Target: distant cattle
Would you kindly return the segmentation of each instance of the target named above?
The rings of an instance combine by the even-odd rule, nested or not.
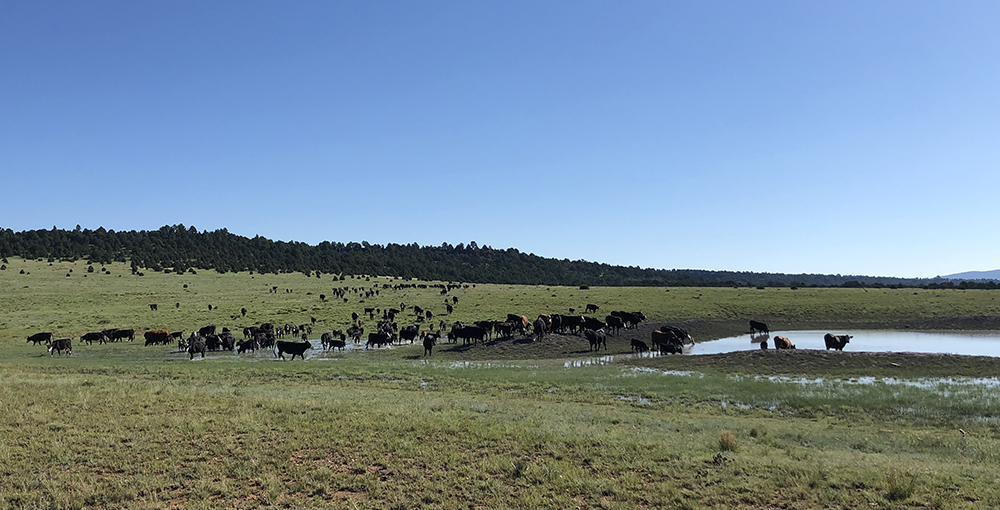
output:
[[[277,341],[277,356],[284,361],[283,353],[288,353],[292,354],[292,361],[296,355],[304,360],[304,352],[312,347],[311,346],[310,342],[295,342]]]
[[[127,330],[120,330],[114,331],[112,336],[112,340],[116,341],[120,339],[126,339],[130,341],[134,341],[135,336],[135,332],[132,328]]]
[[[476,326],[467,326],[453,329],[452,331],[457,339],[462,339],[464,344],[471,342],[475,343],[484,341],[486,336],[486,329]]]
[[[602,344],[607,351],[606,336],[604,329],[598,329],[596,330],[587,330],[583,333],[590,345],[590,349],[595,351],[600,349]]]
[[[605,319],[609,332],[614,332],[615,334],[619,334],[621,329],[625,327],[624,320],[620,317],[611,315],[607,315]]]
[[[65,339],[61,339],[53,340],[49,343],[48,350],[51,354],[57,351],[61,357],[62,351],[66,351],[68,356],[72,354],[71,339],[67,338]]]
[[[775,349],[794,349],[796,348],[787,337],[779,336],[775,336],[774,339]]]
[[[751,331],[751,335],[755,334],[755,332],[764,333],[769,333],[768,326],[764,323],[751,320],[750,319],[749,323]]]
[[[682,343],[689,343],[694,344],[694,341],[692,337],[685,329],[674,326],[666,325],[661,325],[658,329],[661,331],[670,331],[674,333],[677,337],[681,339]]]
[[[156,311],[157,309],[157,304],[149,304],[149,307],[151,311]]]
[[[594,304],[587,304],[585,309],[585,313],[596,312],[599,310],[599,306]]]
[[[172,342],[172,337],[168,331],[160,330],[154,330],[152,331],[148,331],[144,333],[145,342],[145,346],[156,345],[164,345]]]
[[[662,331],[656,330],[651,333],[651,340],[653,345],[662,353],[666,352],[671,354],[683,352],[684,339],[673,330]]]
[[[824,336],[825,345],[827,350],[833,349],[841,351],[853,336],[847,335],[835,335],[828,333]]]
[[[52,340],[53,333],[49,332],[44,332],[42,333],[37,333],[27,337],[27,343],[33,342],[35,346],[36,345],[44,343],[48,343]]]
[[[449,314],[453,313],[454,309],[454,307],[450,304],[446,304],[446,312]]]
[[[435,334],[429,334],[424,336],[422,341],[424,349],[424,355],[429,357],[432,353],[432,350],[435,345],[439,335]]]
[[[90,332],[81,336],[80,339],[81,344],[86,341],[90,346],[95,340],[102,344],[105,338],[104,333],[100,332]]]
[[[381,348],[382,346],[391,344],[393,340],[392,335],[385,333],[373,333],[368,334],[368,341],[366,345],[366,349],[374,346],[377,348]]]
[[[188,347],[187,351],[190,356],[189,360],[193,360],[193,358],[196,353],[200,353],[201,357],[204,358],[206,350],[206,343],[200,338],[196,336],[192,332],[192,334],[188,341]]]
[[[208,325],[199,329],[199,336],[206,337],[204,336],[212,335],[216,333],[216,325]]]
[[[594,331],[608,327],[604,322],[599,319],[591,317],[584,317],[584,321],[583,325],[584,329]]]
[[[533,323],[533,328],[534,340],[540,341],[544,339],[544,336],[547,329],[547,324],[544,318],[540,317]]]
[[[245,317],[247,313],[247,309],[244,307],[242,308],[241,309],[241,313],[243,317]]]
[[[647,344],[639,340],[633,339],[631,342],[631,350],[640,353],[649,351]]]

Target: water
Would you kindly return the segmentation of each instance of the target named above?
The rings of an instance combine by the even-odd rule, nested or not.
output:
[[[1000,357],[1000,332],[925,332],[870,330],[833,330],[829,331],[773,331],[770,336],[762,335],[752,337],[748,334],[700,343],[685,348],[685,354],[715,354],[746,350],[755,350],[761,348],[759,343],[763,338],[768,337],[768,348],[774,348],[773,336],[787,337],[799,349],[825,349],[824,334],[831,333],[838,335],[848,334],[854,336],[845,347],[844,351],[891,352],[939,353]]]

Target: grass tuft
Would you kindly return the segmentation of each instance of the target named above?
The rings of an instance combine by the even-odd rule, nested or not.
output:
[[[733,432],[727,430],[720,433],[719,440],[719,449],[722,451],[727,451],[736,452],[738,449],[736,438]]]

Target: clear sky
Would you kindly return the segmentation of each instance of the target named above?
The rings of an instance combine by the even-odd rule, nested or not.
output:
[[[919,1],[397,1],[0,1],[0,226],[16,230],[73,227],[149,230],[173,223],[283,240],[437,244],[470,242],[546,256],[650,267],[924,277],[1000,267],[1000,64],[1000,3]]]

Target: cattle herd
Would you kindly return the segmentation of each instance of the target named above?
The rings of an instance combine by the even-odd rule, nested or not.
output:
[[[853,336],[849,335],[835,335],[827,332],[824,336],[825,349],[842,351]],[[760,349],[764,350],[768,349],[768,340],[770,337],[770,331],[765,323],[749,320],[751,330],[750,334],[753,339],[755,334],[760,334]],[[790,349],[796,349],[796,347],[788,337],[777,335],[772,338],[774,344],[774,348],[779,350]]]
[[[533,321],[521,314],[507,314],[505,318],[448,323],[441,319],[436,325],[432,320],[434,313],[419,306],[400,303],[398,308],[363,308],[363,314],[351,312],[349,328],[320,333],[320,344],[323,350],[344,350],[350,340],[354,347],[380,348],[397,344],[420,342],[424,348],[424,356],[430,356],[440,340],[465,346],[520,337],[542,342],[548,334],[576,335],[587,340],[590,351],[607,350],[608,337],[622,334],[622,330],[634,329],[647,320],[642,312],[612,311],[602,319],[585,315],[570,315],[541,313]],[[179,352],[187,352],[193,361],[196,354],[204,358],[207,351],[250,353],[269,348],[278,359],[285,359],[285,354],[304,359],[306,351],[313,348],[309,338],[318,319],[312,317],[309,324],[286,324],[262,323],[242,328],[242,339],[238,340],[231,330],[224,326],[219,332],[214,324],[191,331],[187,337],[183,331],[148,330],[143,333],[146,346],[169,345],[176,343]],[[640,354],[654,350],[662,354],[683,353],[684,345],[695,342],[684,328],[670,325],[661,325],[651,332],[649,343],[636,339],[631,340],[631,350]],[[87,333],[79,337],[79,342],[89,344],[135,340],[135,329],[106,329]],[[30,343],[44,344],[51,354],[72,354],[71,338],[54,339],[51,332],[33,334],[26,340]],[[764,335],[759,347],[767,350],[770,331],[766,323],[750,320],[750,333]],[[825,338],[826,349],[842,350],[852,336],[827,334]],[[776,335],[773,339],[775,349],[795,349],[795,345],[786,337]],[[409,310],[417,324],[401,327],[396,319]],[[450,315],[459,301],[458,296],[445,297],[446,309]],[[365,298],[379,295],[379,289],[352,289]],[[333,297],[344,297],[350,290],[346,288],[333,288]],[[596,313],[601,307],[587,303],[585,313]],[[443,296],[458,285],[439,285]],[[405,285],[383,285],[384,289],[428,286]],[[366,334],[366,320],[374,323]],[[246,308],[241,308],[240,315],[246,317]]]

